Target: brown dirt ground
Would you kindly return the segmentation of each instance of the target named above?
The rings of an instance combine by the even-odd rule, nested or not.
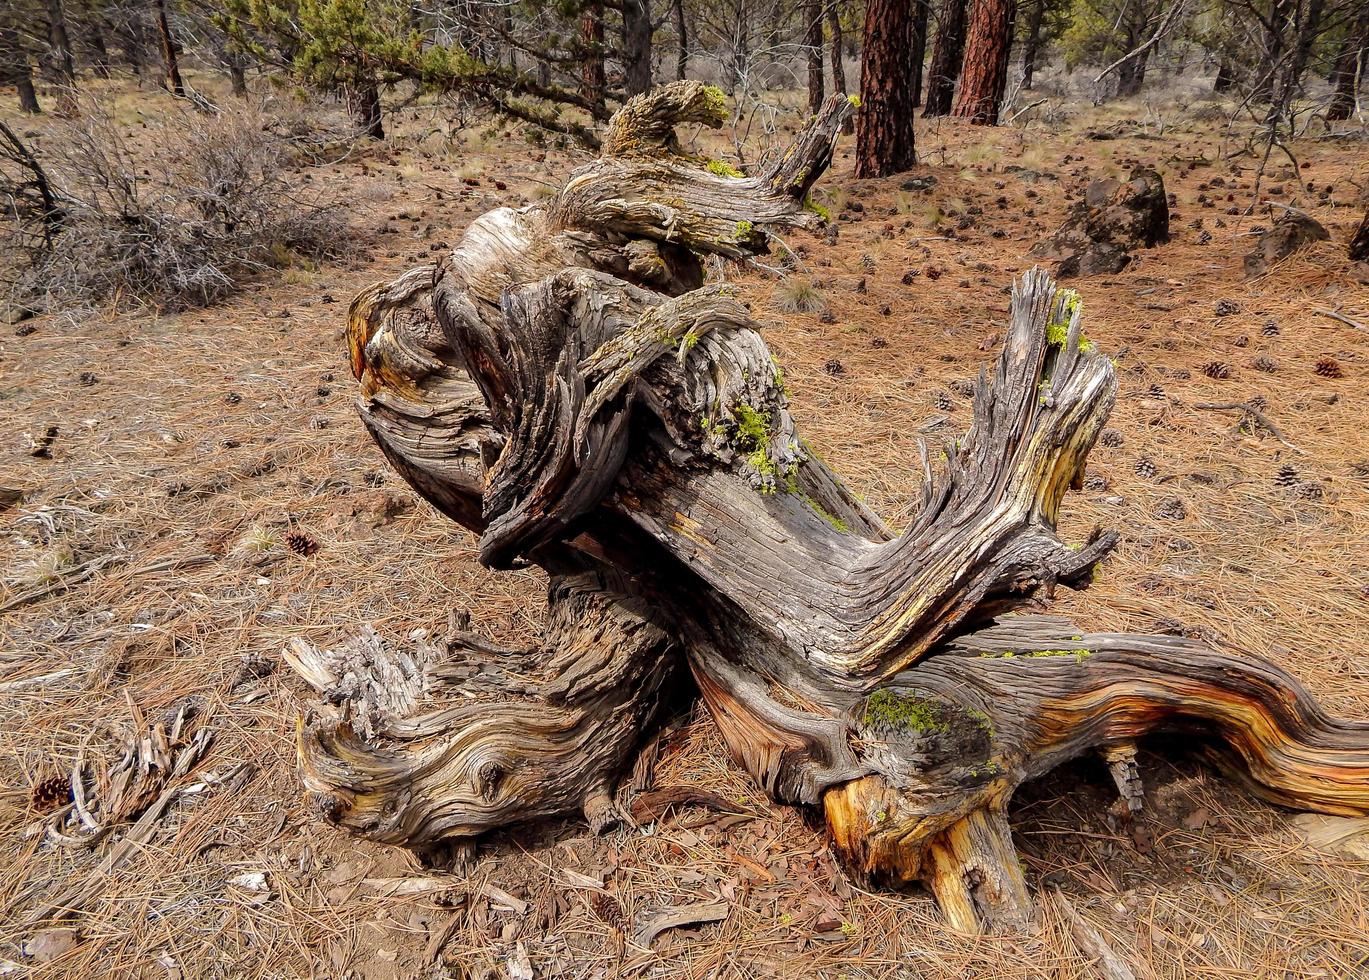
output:
[[[466,609],[495,639],[518,642],[538,626],[540,577],[481,570],[469,535],[441,520],[388,471],[354,415],[340,325],[350,295],[452,242],[473,216],[497,204],[528,202],[575,164],[575,152],[531,148],[513,128],[446,134],[440,110],[408,109],[392,146],[369,148],[310,177],[345,191],[362,252],[353,260],[261,279],[221,307],[175,315],[122,311],[37,319],[34,333],[0,336],[0,482],[28,495],[0,518],[7,554],[3,601],[94,556],[126,555],[81,584],[0,617],[0,682],[68,671],[45,682],[0,687],[0,966],[39,977],[277,977],[516,976],[525,957],[539,977],[1081,977],[1095,975],[1050,896],[1060,891],[1146,977],[1369,978],[1369,868],[1302,845],[1286,819],[1169,744],[1144,756],[1151,804],[1135,834],[1111,817],[1109,780],[1099,765],[1080,762],[1021,792],[1014,832],[1043,911],[1038,931],[1024,938],[970,938],[947,931],[926,894],[869,894],[845,879],[804,813],[767,803],[729,761],[706,714],[694,715],[667,746],[657,782],[699,784],[745,804],[743,819],[689,809],[657,826],[594,838],[574,823],[509,834],[485,846],[473,871],[437,895],[393,896],[367,879],[423,875],[398,851],[345,837],[308,817],[293,769],[293,725],[309,702],[302,682],[274,666],[290,637],[326,644],[370,622],[389,636],[444,627],[450,609]],[[1241,258],[1268,212],[1246,217],[1255,160],[1220,156],[1235,147],[1203,113],[1134,103],[1062,113],[1021,130],[919,125],[931,193],[901,190],[902,179],[855,183],[847,143],[821,196],[839,216],[837,245],[803,235],[792,242],[833,316],[775,314],[773,278],[736,271],[787,374],[806,439],[891,522],[912,515],[918,438],[951,438],[969,422],[968,402],[955,388],[994,356],[1010,280],[1030,265],[1025,250],[1059,221],[1086,181],[1137,160],[1160,168],[1176,198],[1173,243],[1141,254],[1123,274],[1079,281],[1089,335],[1117,358],[1122,389],[1111,424],[1122,442],[1094,450],[1088,488],[1066,500],[1071,535],[1098,523],[1123,529],[1123,543],[1095,587],[1058,604],[1093,628],[1197,630],[1286,664],[1335,713],[1369,719],[1369,409],[1369,336],[1311,311],[1317,306],[1369,321],[1369,289],[1343,256],[1368,176],[1363,140],[1301,140],[1295,146],[1310,192],[1275,158],[1264,184],[1270,199],[1309,209],[1336,239],[1303,251],[1258,281],[1241,280]],[[248,763],[246,783],[178,799],[135,858],[104,880],[91,876],[102,853],[45,842],[29,788],[77,758],[116,757],[129,734],[132,703],[151,718],[189,696],[217,737],[193,779]],[[43,965],[22,958],[22,910],[50,883],[90,882],[74,946]],[[661,907],[726,900],[724,922],[665,933],[650,953],[624,944],[611,919],[639,924]],[[1198,404],[1255,398],[1295,448]],[[50,460],[30,458],[24,434],[60,427]],[[179,572],[143,571],[158,561],[206,553],[213,562]],[[314,535],[319,551],[301,558],[281,543],[291,528]],[[481,893],[489,883],[528,903],[520,914]],[[1228,183],[1210,209],[1195,200],[1215,175]],[[269,892],[244,890],[229,879],[264,871]],[[449,942],[429,961],[430,935],[451,928]],[[595,899],[583,876],[602,881],[614,900]],[[1120,138],[1088,141],[1082,133],[1110,125]],[[1314,372],[1326,357],[1341,364],[1340,379]],[[1274,482],[1283,465],[1297,470],[1292,488]],[[157,112],[157,98],[142,95],[133,112]],[[1229,365],[1229,378],[1205,376],[1212,362]]]

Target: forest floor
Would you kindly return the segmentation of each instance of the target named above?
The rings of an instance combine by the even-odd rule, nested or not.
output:
[[[0,517],[5,552],[0,644],[0,972],[46,977],[634,977],[1067,978],[1097,975],[1068,925],[1072,906],[1144,977],[1369,978],[1369,862],[1309,848],[1287,814],[1257,801],[1173,743],[1143,753],[1148,802],[1136,828],[1118,822],[1106,769],[1090,760],[1066,767],[1017,795],[1012,826],[1042,913],[1027,937],[969,937],[948,931],[926,893],[869,893],[847,879],[805,813],[769,803],[730,760],[705,712],[690,717],[664,749],[656,783],[701,785],[738,803],[741,815],[686,809],[655,825],[594,836],[576,822],[512,832],[487,843],[468,877],[437,877],[397,851],[325,827],[305,810],[294,765],[294,725],[312,699],[279,656],[292,637],[326,646],[370,623],[388,637],[443,630],[456,609],[500,642],[526,642],[537,630],[544,580],[535,572],[487,573],[477,564],[472,536],[442,519],[390,472],[356,417],[341,328],[353,293],[443,250],[485,209],[537,200],[584,156],[530,145],[516,128],[454,133],[430,106],[403,110],[391,144],[366,147],[310,176],[343,197],[359,247],[349,260],[266,275],[220,306],[174,314],[124,310],[41,317],[0,335],[0,483],[25,491]],[[1091,629],[1198,631],[1284,663],[1336,714],[1369,719],[1369,335],[1314,311],[1319,307],[1369,322],[1369,286],[1343,249],[1365,206],[1369,159],[1364,139],[1297,140],[1304,187],[1275,156],[1260,195],[1314,214],[1334,236],[1247,282],[1240,261],[1271,212],[1251,205],[1257,157],[1232,158],[1219,111],[1129,104],[1077,108],[1021,129],[918,123],[923,166],[887,181],[853,181],[849,139],[817,196],[832,210],[840,237],[795,235],[801,266],[783,279],[732,269],[786,374],[804,437],[895,526],[916,510],[917,438],[953,438],[971,418],[962,386],[996,355],[1011,280],[1032,265],[1026,249],[1058,225],[1087,181],[1142,162],[1159,168],[1174,199],[1171,244],[1138,253],[1125,273],[1079,280],[1088,334],[1117,360],[1121,386],[1108,440],[1093,451],[1085,491],[1066,497],[1067,539],[1102,523],[1124,535],[1096,585],[1059,603]],[[32,787],[84,760],[97,771],[117,759],[132,738],[188,699],[214,740],[115,869],[100,864],[132,829],[125,822],[93,849],[46,838]],[[722,922],[665,932],[646,950],[623,938],[663,908],[722,901]],[[1198,407],[1260,398],[1283,440],[1235,412]],[[70,919],[26,924],[26,912],[69,886]],[[832,315],[779,313],[809,279]],[[58,430],[47,459],[28,452],[50,425]],[[285,546],[292,530],[318,542],[309,556]],[[685,135],[722,157],[726,142],[713,133]],[[162,96],[140,95],[128,113],[156,113]]]

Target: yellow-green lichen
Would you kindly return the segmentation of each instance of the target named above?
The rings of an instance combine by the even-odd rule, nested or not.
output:
[[[825,222],[830,222],[831,218],[830,211],[825,207],[813,201],[810,196],[805,196],[803,203],[804,208],[817,215]]]
[[[724,161],[717,159],[709,159],[706,164],[706,169],[710,172],[718,176],[733,178],[741,178],[744,176],[741,171]]]
[[[708,85],[704,89],[703,94],[704,104],[709,116],[719,122],[725,122],[729,115],[726,104],[726,95],[718,86]]]
[[[855,108],[859,109],[861,106],[861,99],[856,95],[853,94],[848,96],[848,102]]]
[[[754,229],[753,222],[746,220],[741,220],[736,223],[734,234],[734,238],[738,241],[744,241],[750,239],[753,235]]]
[[[886,688],[873,693],[866,701],[861,721],[868,727],[886,729],[906,734],[915,733],[946,733],[951,729],[944,708],[939,702],[925,698],[899,695]]]

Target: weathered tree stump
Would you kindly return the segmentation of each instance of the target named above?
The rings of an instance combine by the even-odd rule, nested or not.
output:
[[[494,569],[535,562],[551,576],[543,641],[533,650],[499,650],[463,628],[447,639],[396,652],[371,633],[332,652],[296,644],[288,657],[326,700],[300,728],[299,754],[309,795],[322,816],[363,836],[416,848],[467,845],[486,830],[576,812],[596,827],[631,818],[622,790],[670,695],[693,681],[736,759],[776,801],[820,808],[850,871],[873,883],[927,882],[951,922],[962,929],[1014,927],[1029,917],[1031,903],[1004,814],[1016,787],[1077,755],[1103,752],[1131,809],[1142,797],[1134,744],[1152,730],[1185,731],[1210,739],[1214,759],[1275,803],[1336,813],[1369,812],[1369,726],[1328,719],[1291,676],[1267,662],[1178,638],[1090,633],[1056,617],[1008,613],[1063,586],[1085,588],[1118,536],[1101,530],[1074,546],[1056,536],[1057,515],[1114,403],[1113,366],[1082,334],[1080,300],[1034,270],[1015,285],[1003,352],[977,385],[972,428],[934,469],[925,452],[921,511],[897,537],[802,443],[778,369],[746,309],[725,285],[705,285],[703,257],[745,258],[766,250],[786,228],[820,223],[805,201],[851,108],[833,98],[790,147],[747,177],[726,177],[679,150],[672,127],[682,121],[719,125],[725,114],[717,91],[683,81],[634,99],[611,121],[602,158],[579,169],[547,203],[479,217],[446,259],[361,293],[350,308],[349,337],[363,420],[394,467],[442,512],[479,535],[481,562]]]

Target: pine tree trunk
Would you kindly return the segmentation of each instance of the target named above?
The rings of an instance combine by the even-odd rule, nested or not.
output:
[[[821,107],[825,98],[823,63],[823,0],[805,0],[804,8],[805,28],[805,43],[808,72],[808,106],[810,114],[815,114]]]
[[[52,55],[52,66],[59,84],[69,88],[75,84],[75,64],[62,0],[47,0],[48,28],[48,37]]]
[[[952,114],[978,125],[996,125],[1001,101],[1006,90],[1008,60],[1010,55],[1015,0],[975,0],[966,34],[965,50],[959,88]]]
[[[581,44],[585,54],[581,67],[581,95],[593,105],[602,107],[605,103],[607,81],[604,56],[605,32],[602,5],[593,4],[586,7],[581,16]]]
[[[21,112],[37,115],[41,112],[33,82],[31,65],[28,52],[21,42],[19,32],[16,27],[8,24],[0,24],[0,82],[15,85]]]
[[[1287,57],[1287,64],[1282,74],[1277,94],[1273,100],[1265,121],[1272,122],[1286,117],[1290,111],[1292,102],[1300,88],[1310,54],[1321,28],[1325,0],[1297,0],[1293,15],[1293,37]]]
[[[686,18],[683,0],[673,0],[673,6],[677,43],[676,80],[684,80],[687,76],[687,70],[689,58],[689,47]]]
[[[1330,79],[1334,92],[1327,109],[1327,119],[1331,121],[1341,121],[1349,119],[1355,108],[1355,92],[1357,79],[1365,62],[1369,62],[1369,5],[1364,5],[1341,45]]]
[[[247,97],[247,87],[245,67],[245,58],[234,51],[229,51],[224,54],[223,60],[230,79],[231,93],[237,97]]]
[[[912,74],[911,81],[912,102],[914,106],[921,105],[923,94],[923,79],[930,11],[930,0],[913,0],[914,10],[910,26],[910,35],[909,44]]]
[[[1262,56],[1256,70],[1255,80],[1252,90],[1252,102],[1271,102],[1277,73],[1284,62],[1288,22],[1299,0],[1273,0],[1264,29]]]
[[[163,59],[166,87],[178,97],[185,97],[185,88],[179,71],[176,47],[168,21],[165,0],[156,0],[158,29]]]
[[[624,64],[624,91],[628,97],[647,92],[652,87],[652,29],[649,0],[623,0],[622,13],[623,60]]]
[[[930,118],[950,114],[956,83],[960,73],[965,36],[965,23],[968,0],[943,0],[939,25],[928,75],[928,88],[924,113],[924,117]]]
[[[718,91],[680,81],[628,102],[610,123],[601,158],[582,166],[548,203],[482,215],[444,259],[363,291],[350,306],[346,331],[364,424],[395,469],[440,511],[477,534],[479,560],[493,570],[539,564],[550,578],[545,629],[531,650],[499,649],[458,621],[448,636],[398,651],[373,630],[327,651],[292,642],[285,657],[321,695],[296,737],[310,807],[332,823],[378,841],[465,854],[486,831],[578,814],[594,829],[633,819],[634,771],[666,712],[697,693],[734,758],[773,799],[821,813],[845,866],[872,886],[926,881],[951,925],[963,929],[1021,929],[1032,907],[1005,813],[1016,788],[1072,758],[1096,754],[1108,765],[1130,813],[1145,801],[1135,742],[1151,732],[1179,733],[1274,804],[1354,816],[1369,812],[1369,725],[1330,718],[1287,672],[1259,658],[1177,637],[1089,632],[1058,616],[1005,613],[1088,583],[1121,535],[1101,529],[1071,546],[1056,531],[1068,488],[1077,487],[1118,391],[1112,361],[1083,336],[1079,298],[1034,269],[1014,286],[996,364],[977,381],[970,429],[935,474],[925,457],[921,506],[898,537],[805,448],[766,343],[730,286],[704,283],[705,258],[746,258],[767,250],[772,235],[822,223],[804,201],[827,166],[849,101],[833,96],[790,147],[749,178],[719,176],[679,148],[675,125],[722,126],[729,114]],[[889,47],[905,47],[906,20],[875,2],[895,22]]]
[[[1028,89],[1032,88],[1035,69],[1039,51],[1041,30],[1044,20],[1045,0],[1033,0],[1028,18],[1023,59],[1023,88]]]
[[[385,140],[385,133],[383,125],[382,107],[378,88],[373,82],[357,88],[353,93],[353,115],[359,130],[367,137],[376,140]]]
[[[843,33],[840,19],[839,2],[832,0],[826,7],[826,15],[828,31],[830,35],[830,46],[829,55],[834,91],[837,95],[846,96],[848,92],[844,61]],[[843,132],[848,134],[854,131],[853,117],[848,115],[843,125]]]
[[[879,177],[908,170],[916,163],[913,119],[915,106],[912,88],[912,54],[908,43],[912,29],[914,0],[867,0],[862,59],[860,104],[856,125],[856,176],[860,178]]]

